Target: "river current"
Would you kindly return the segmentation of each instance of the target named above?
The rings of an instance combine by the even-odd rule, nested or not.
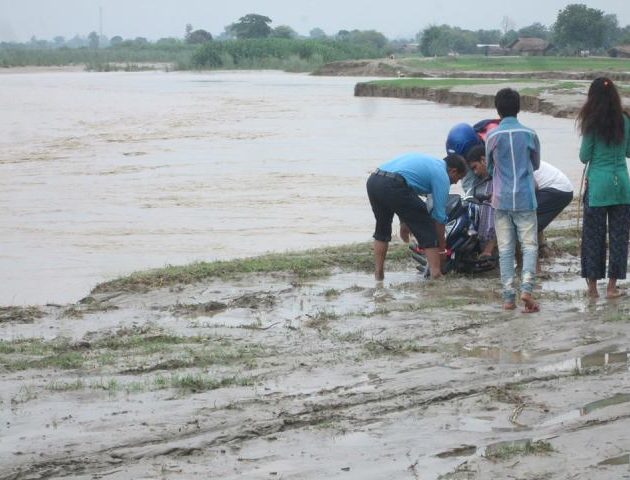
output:
[[[492,110],[452,107],[416,100],[353,97],[354,84],[366,78],[334,78],[272,72],[167,73],[163,72],[122,73],[42,72],[0,74],[0,218],[0,306],[75,301],[87,294],[95,284],[133,271],[200,260],[206,261],[370,240],[374,222],[364,189],[368,173],[382,162],[398,154],[414,150],[443,157],[445,136],[454,123],[496,116]],[[524,113],[520,121],[538,131],[544,159],[564,170],[577,186],[581,173],[574,121]]]

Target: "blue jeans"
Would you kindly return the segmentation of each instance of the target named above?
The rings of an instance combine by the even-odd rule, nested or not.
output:
[[[537,218],[535,210],[525,211],[495,210],[495,229],[499,253],[500,274],[503,291],[502,292],[504,303],[515,303],[516,293],[514,287],[515,261],[515,255],[516,239],[520,242],[523,255],[523,262],[521,288],[522,293],[532,293],[534,285],[536,271],[538,250],[537,227]]]

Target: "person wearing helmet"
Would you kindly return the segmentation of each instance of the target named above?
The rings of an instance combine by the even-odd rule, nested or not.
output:
[[[456,154],[461,156],[466,159],[469,153],[473,147],[484,144],[483,141],[472,126],[466,123],[458,123],[451,128],[447,136],[446,145],[446,150],[447,154]],[[476,182],[476,176],[469,168],[466,174],[462,180],[462,186],[465,196],[469,196],[473,187]]]

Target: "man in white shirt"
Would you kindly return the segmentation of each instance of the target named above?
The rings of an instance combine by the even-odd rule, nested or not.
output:
[[[541,161],[539,169],[533,172],[536,185],[537,212],[538,232],[541,232],[569,205],[573,198],[573,186],[570,181],[562,171],[547,162]]]

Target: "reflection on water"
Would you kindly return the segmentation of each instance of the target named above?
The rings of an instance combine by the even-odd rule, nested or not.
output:
[[[167,73],[71,73],[0,74],[3,114],[0,118],[0,285],[0,305],[73,301],[86,294],[95,283],[136,270],[193,261],[243,257],[265,252],[369,240],[374,224],[365,193],[365,177],[377,164],[399,153],[414,150],[442,156],[446,133],[454,123],[494,116],[494,111],[436,105],[425,101],[353,97],[353,87],[358,79],[313,77],[273,72]],[[546,159],[566,170],[576,183],[580,176],[574,121],[523,113],[523,123],[538,129]]]

